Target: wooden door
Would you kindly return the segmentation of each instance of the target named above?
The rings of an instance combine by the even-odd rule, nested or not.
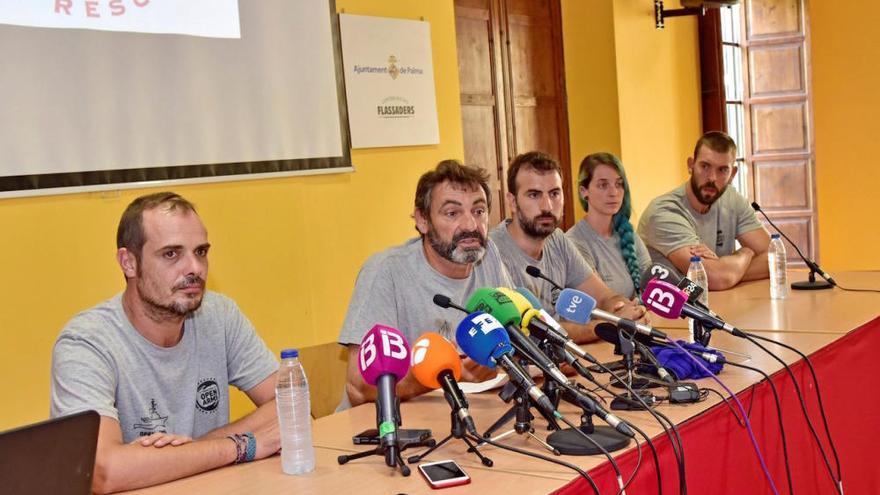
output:
[[[746,0],[744,5],[743,39],[746,83],[744,99],[748,140],[746,157],[752,177],[752,197],[783,231],[812,259],[818,259],[817,213],[815,187],[815,149],[813,136],[809,60],[809,40],[806,0]],[[796,265],[801,261],[790,244],[787,248],[789,260]]]
[[[520,153],[535,150],[544,151],[558,159],[563,170],[563,183],[567,186],[571,181],[568,128],[561,32],[561,14],[558,0],[455,0],[458,56],[465,154],[465,162],[483,167],[491,173],[494,198],[499,199],[490,219],[492,226],[506,216],[503,200],[506,190],[506,171],[510,159]],[[574,198],[567,198],[563,221],[566,228],[572,224]]]

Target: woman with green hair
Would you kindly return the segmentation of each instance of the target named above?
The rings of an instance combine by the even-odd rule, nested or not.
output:
[[[650,267],[650,256],[644,242],[636,235],[630,222],[631,210],[631,195],[624,169],[619,159],[614,154],[601,152],[589,155],[581,162],[578,179],[580,200],[585,216],[565,233],[575,244],[588,263],[611,289],[628,298],[635,298],[640,290],[641,274]]]

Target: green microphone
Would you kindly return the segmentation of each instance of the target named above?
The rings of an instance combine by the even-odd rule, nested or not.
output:
[[[519,311],[512,301],[508,296],[494,288],[488,288],[484,287],[474,291],[466,304],[467,310],[472,313],[478,311],[482,311],[491,315],[501,323],[506,329],[510,326],[519,326],[521,322],[521,315]]]
[[[519,310],[510,297],[497,289],[489,288],[480,288],[473,293],[467,303],[468,312],[483,311],[491,315],[503,325],[509,336],[511,342],[518,353],[532,362],[540,369],[562,385],[568,385],[569,381],[556,365],[523,331],[520,327],[522,317]]]

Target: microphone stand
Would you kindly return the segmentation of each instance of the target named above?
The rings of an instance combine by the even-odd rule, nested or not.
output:
[[[602,425],[596,426],[593,421],[594,412],[581,407],[580,423],[578,429],[584,434],[590,437],[594,443],[589,442],[573,428],[558,429],[547,437],[547,443],[555,448],[561,453],[567,455],[593,455],[616,451],[625,448],[629,443],[628,437],[616,431],[613,427]],[[564,399],[568,402],[577,405],[576,401],[566,396],[569,392],[561,388],[555,381],[545,379],[541,389],[553,402],[554,408],[558,408],[560,399]],[[558,347],[545,340],[538,345],[557,364],[564,361]],[[576,384],[578,388],[584,391],[582,385]]]
[[[505,403],[514,402],[513,406],[506,412],[482,435],[492,442],[496,442],[514,433],[524,435],[537,441],[546,449],[556,455],[561,455],[560,451],[535,435],[531,422],[534,418],[530,410],[532,406],[532,401],[528,394],[527,390],[522,389],[512,382],[508,382],[498,394]],[[515,418],[514,428],[492,438],[492,434],[509,421]],[[542,416],[548,421],[550,429],[560,430],[559,425],[554,418],[548,416],[542,411],[538,409]],[[520,358],[519,363],[528,371],[528,362]],[[486,444],[486,442],[478,443],[478,447]]]
[[[810,270],[808,277],[808,281],[792,282],[791,288],[797,290],[816,290],[829,289],[833,288],[836,284],[831,277],[821,270],[815,262],[809,259],[803,254],[795,243],[792,242],[782,230],[778,228],[756,202],[752,202],[751,205],[755,211],[760,212],[772,227],[795,248],[797,254],[804,262]],[[816,274],[821,276],[827,281],[816,281]]]
[[[635,365],[633,357],[635,350],[635,344],[629,337],[635,335],[635,329],[629,329],[631,332],[624,332],[622,328],[626,324],[622,322],[617,324],[619,346],[615,346],[615,353],[622,354],[626,370],[625,380],[618,375],[611,379],[610,385],[617,388],[628,388],[637,393],[646,404],[651,405],[656,403],[656,396],[645,388],[660,386],[652,380],[634,375]],[[632,404],[636,399],[627,392],[623,392],[620,397],[613,399],[610,406],[612,410],[643,410],[641,406]]]
[[[380,456],[385,458],[386,464],[390,467],[399,467],[402,475],[406,477],[410,475],[411,471],[404,461],[401,453],[408,448],[413,447],[433,447],[436,441],[432,438],[411,442],[399,435],[398,434],[394,446],[382,444],[380,438],[380,444],[376,448],[353,454],[347,454],[338,456],[337,461],[339,465],[344,465],[350,461],[374,455]],[[394,418],[399,427],[401,423],[399,405],[399,398],[395,398],[395,411]],[[377,402],[377,414],[379,414],[378,407],[379,407]]]
[[[448,441],[453,438],[462,440],[468,447],[467,452],[474,453],[481,461],[484,466],[489,467],[493,467],[493,461],[477,450],[477,446],[469,440],[467,430],[463,421],[458,414],[460,408],[456,407],[451,411],[450,422],[451,420],[451,430],[450,434],[421,454],[409,457],[407,461],[410,464],[418,463],[425,457],[442,446]],[[465,397],[463,396],[465,407],[469,407]]]

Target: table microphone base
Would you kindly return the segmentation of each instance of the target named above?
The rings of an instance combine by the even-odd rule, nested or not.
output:
[[[547,443],[556,448],[562,455],[594,455],[599,454],[603,452],[571,427],[553,433],[547,437]],[[629,438],[608,426],[582,426],[578,428],[608,452],[620,450],[626,447],[630,442]]]
[[[807,281],[793,282],[790,287],[795,290],[817,290],[830,289],[834,287],[831,284],[825,281],[821,280],[816,280],[812,281]]]

